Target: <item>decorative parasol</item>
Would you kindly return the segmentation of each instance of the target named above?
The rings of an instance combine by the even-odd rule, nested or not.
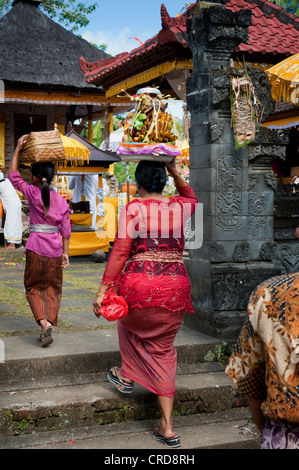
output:
[[[88,161],[90,156],[90,151],[82,144],[76,140],[72,138],[62,135],[61,134],[61,138],[63,143],[66,156],[67,160],[81,161],[84,162],[84,160]]]
[[[89,162],[90,150],[86,147],[80,142],[70,137],[60,134],[62,140],[67,161],[71,161],[75,165],[82,165],[85,161]],[[57,129],[57,124],[54,125],[55,129]],[[66,162],[62,162],[62,164],[64,163]]]
[[[270,82],[272,86],[272,96],[275,101],[286,101],[295,104],[299,104],[299,54],[296,54],[269,68],[266,71]]]

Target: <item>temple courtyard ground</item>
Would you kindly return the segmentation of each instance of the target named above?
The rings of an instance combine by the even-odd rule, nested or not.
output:
[[[107,379],[107,371],[114,365],[120,364],[116,324],[94,316],[92,308],[92,302],[107,263],[95,263],[91,257],[71,258],[69,268],[64,271],[63,292],[58,324],[53,333],[54,343],[47,348],[41,348],[37,341],[40,330],[34,321],[24,293],[23,278],[25,263],[24,248],[12,252],[0,251],[0,449],[102,449],[110,459],[109,450],[124,449],[132,455],[140,449],[156,452],[169,451],[163,445],[152,438],[153,428],[158,425],[160,416],[156,397],[137,383],[131,395],[120,394]],[[191,330],[183,325],[175,341],[178,357],[177,388],[174,411],[175,429],[180,433],[182,444],[179,452],[196,452],[202,449],[259,449],[259,437],[253,424],[246,403],[225,375],[225,364],[214,358],[216,349],[222,345],[217,340]]]

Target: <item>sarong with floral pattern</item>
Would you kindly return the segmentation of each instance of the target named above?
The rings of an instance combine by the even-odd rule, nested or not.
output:
[[[299,421],[299,273],[295,273],[272,278],[261,284],[252,292],[248,306],[248,317],[244,324],[226,369],[227,375],[238,387],[244,394],[250,397],[263,399],[262,410],[265,416],[277,423],[281,421],[298,425]]]

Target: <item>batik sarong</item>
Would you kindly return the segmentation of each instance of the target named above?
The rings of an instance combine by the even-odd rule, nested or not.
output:
[[[24,276],[24,283],[26,291],[26,297],[31,309],[37,323],[41,320],[45,319],[52,323],[55,327],[57,324],[58,313],[61,301],[63,276],[62,273],[62,257],[52,258],[41,256],[29,250],[26,253],[26,264]]]
[[[272,420],[267,419],[262,434],[262,449],[299,449],[299,426],[290,423],[284,422],[276,422]]]

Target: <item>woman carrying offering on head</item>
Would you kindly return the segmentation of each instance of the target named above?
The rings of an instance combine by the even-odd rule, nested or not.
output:
[[[31,167],[31,179],[29,185],[24,181],[18,172],[19,156],[29,136],[24,135],[19,139],[9,169],[8,176],[15,189],[23,193],[30,203],[30,234],[26,246],[26,264],[24,276],[24,283],[26,291],[26,296],[36,321],[41,327],[41,334],[38,339],[43,348],[53,343],[52,332],[52,325],[57,326],[58,312],[61,300],[63,275],[61,271],[69,266],[68,254],[71,231],[69,214],[70,209],[65,199],[49,187],[54,175],[54,163],[48,162],[34,163]]]
[[[179,447],[181,437],[174,432],[172,417],[177,363],[177,356],[174,344],[175,337],[181,325],[186,312],[193,313],[193,309],[190,292],[190,284],[183,260],[184,236],[184,225],[186,221],[195,210],[197,198],[193,190],[177,171],[175,159],[170,163],[165,163],[150,161],[141,161],[137,166],[135,176],[140,198],[131,201],[121,212],[117,234],[98,293],[93,305],[95,315],[99,317],[99,310],[104,296],[110,286],[117,286],[119,294],[125,298],[129,307],[128,315],[117,322],[120,352],[122,359],[121,368],[113,367],[108,374],[108,378],[121,392],[128,393],[132,392],[134,382],[139,383],[158,396],[158,400],[162,410],[160,426],[154,430],[153,437],[170,447]],[[166,171],[165,166],[174,180],[179,195],[169,198],[161,195],[166,182]]]

